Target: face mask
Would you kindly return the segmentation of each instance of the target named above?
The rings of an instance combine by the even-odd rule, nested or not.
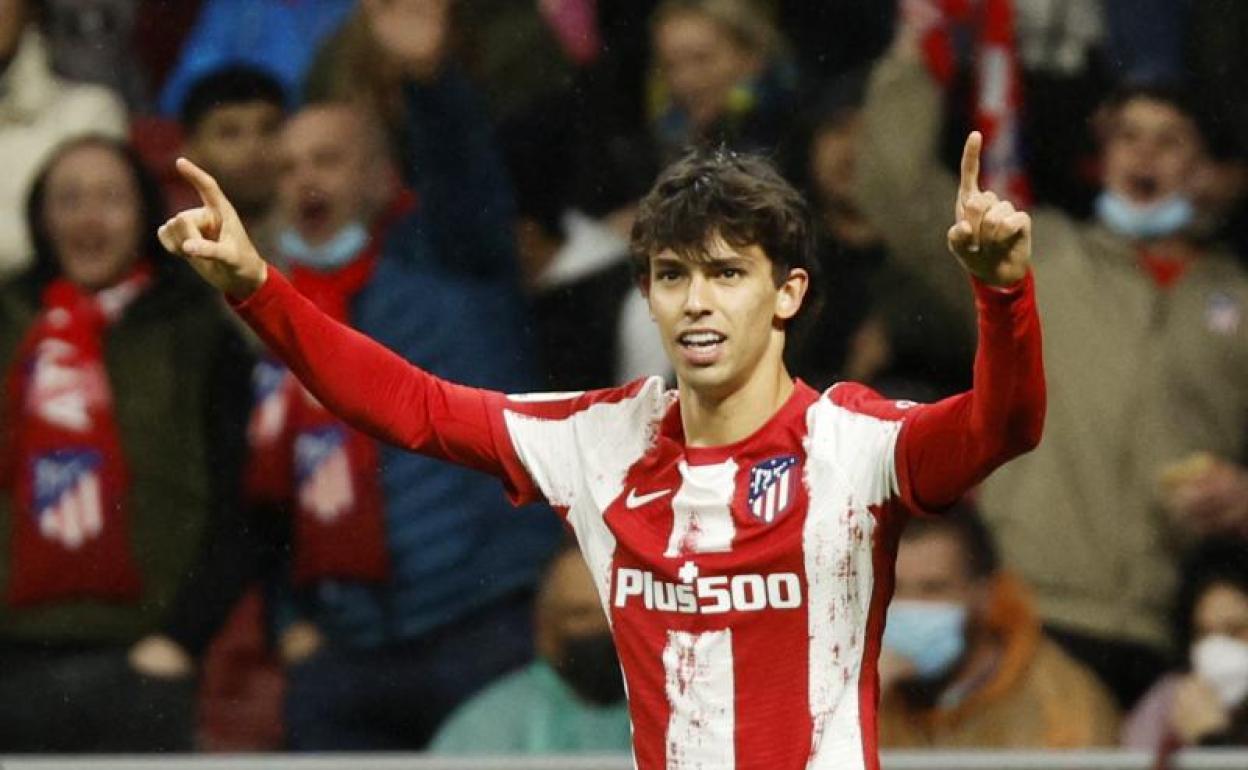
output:
[[[1195,208],[1186,196],[1173,195],[1155,204],[1144,206],[1134,204],[1109,191],[1102,191],[1096,202],[1097,215],[1104,224],[1118,234],[1131,239],[1144,240],[1168,236],[1189,229],[1195,218]]]
[[[1225,707],[1233,708],[1243,701],[1248,694],[1248,644],[1230,636],[1216,634],[1205,637],[1195,644],[1191,651],[1191,663],[1194,672],[1214,688]]]
[[[613,641],[609,633],[565,638],[560,659],[554,662],[554,667],[561,678],[581,699],[598,706],[612,705],[621,701],[625,695],[623,679]]]
[[[284,229],[279,236],[279,247],[282,253],[293,262],[303,266],[324,270],[346,266],[365,246],[370,238],[366,228],[358,222],[351,222],[326,242],[318,246],[310,246],[298,232],[291,228]]]
[[[951,602],[896,600],[889,606],[883,639],[884,647],[912,661],[921,679],[929,680],[938,678],[960,659],[966,647],[965,636],[966,609],[963,605]]]

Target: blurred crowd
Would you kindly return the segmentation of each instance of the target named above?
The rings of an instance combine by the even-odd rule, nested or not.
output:
[[[957,151],[970,128],[984,132],[984,184],[1032,211],[1050,405],[1042,447],[1002,469],[945,517],[914,520],[901,541],[880,666],[882,747],[1064,748],[1121,745],[1166,755],[1187,745],[1248,745],[1248,91],[1248,3],[1210,0],[0,0],[0,752],[427,750],[464,754],[628,751],[629,727],[608,627],[587,570],[549,509],[513,510],[496,481],[377,443],[327,413],[200,282],[154,242],[160,222],[195,199],[173,169],[182,154],[215,175],[265,257],[323,309],[441,378],[509,392],[584,390],[669,371],[627,254],[633,206],[662,166],[695,144],[766,153],[807,196],[819,233],[818,313],[788,341],[789,371],[818,388],[856,379],[894,398],[936,400],[969,386],[975,343],[973,294],[945,246]]]

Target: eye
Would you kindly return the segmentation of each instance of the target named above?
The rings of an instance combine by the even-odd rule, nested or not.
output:
[[[743,269],[736,267],[726,267],[719,270],[719,277],[726,279],[736,279],[745,275],[745,271]]]
[[[679,279],[681,276],[681,271],[673,268],[658,268],[655,273],[655,280],[663,282],[672,282]]]

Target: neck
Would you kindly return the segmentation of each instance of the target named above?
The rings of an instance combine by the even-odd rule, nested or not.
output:
[[[794,391],[795,384],[779,356],[775,355],[771,366],[766,359],[760,363],[754,375],[741,386],[724,394],[704,392],[683,381],[678,384],[682,425],[687,445],[697,447],[719,446],[734,443],[748,437],[765,424],[784,404]]]
[[[1200,250],[1190,239],[1179,236],[1170,236],[1165,238],[1146,240],[1137,242],[1137,246],[1140,251],[1159,257],[1172,259],[1176,261],[1185,261],[1196,257]]]

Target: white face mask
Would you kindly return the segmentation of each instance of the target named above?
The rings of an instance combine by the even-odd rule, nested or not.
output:
[[[964,605],[952,602],[897,599],[888,608],[883,640],[884,646],[911,661],[920,679],[934,680],[946,673],[962,656],[966,648],[966,633],[967,611]]]
[[[369,232],[362,223],[354,221],[345,226],[326,242],[318,246],[310,246],[294,228],[288,228],[279,233],[279,248],[286,257],[296,264],[321,270],[332,270],[343,266],[352,261],[367,244],[369,239]]]
[[[1225,707],[1233,708],[1242,702],[1248,694],[1248,643],[1226,635],[1214,634],[1205,637],[1195,644],[1191,651],[1191,663],[1194,672],[1214,688]]]
[[[1105,191],[1096,199],[1096,212],[1104,224],[1119,235],[1135,240],[1145,240],[1165,237],[1182,233],[1192,225],[1196,212],[1191,200],[1181,195],[1173,195],[1153,204],[1143,206],[1131,202],[1113,192]]]

